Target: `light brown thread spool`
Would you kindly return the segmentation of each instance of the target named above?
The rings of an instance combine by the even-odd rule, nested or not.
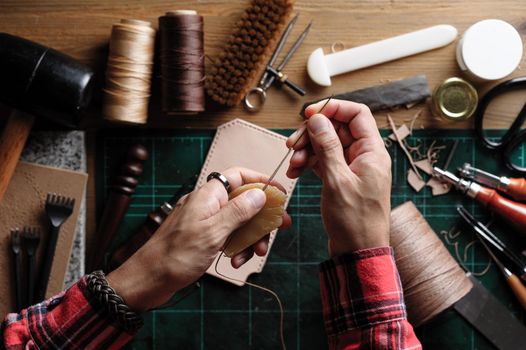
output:
[[[412,202],[406,202],[391,211],[391,244],[394,248],[396,264],[401,278],[409,322],[416,327],[430,320],[451,306],[469,292],[473,285],[459,265],[453,258],[445,246]]]
[[[103,114],[106,119],[114,121],[143,124],[147,121],[153,63],[155,39],[155,31],[149,22],[129,19],[122,19],[120,23],[113,24],[112,29],[106,75],[106,82],[104,92]]]

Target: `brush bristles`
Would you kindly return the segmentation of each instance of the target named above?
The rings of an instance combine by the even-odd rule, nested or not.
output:
[[[206,85],[207,92],[213,100],[222,105],[233,106],[238,104],[249,89],[256,84],[255,79],[272,53],[271,49],[292,10],[293,0],[252,0],[250,5],[245,11],[236,25],[236,30],[230,37],[222,53],[214,61],[207,74]]]

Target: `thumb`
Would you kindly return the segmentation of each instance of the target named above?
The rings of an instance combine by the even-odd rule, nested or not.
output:
[[[229,235],[235,230],[243,225],[258,213],[262,209],[266,202],[266,195],[261,189],[252,189],[247,191],[227,202],[227,203],[216,216],[217,222],[221,228],[221,234],[225,236],[225,237]]]
[[[328,118],[321,114],[314,114],[308,121],[308,131],[310,140],[315,153],[323,169],[327,170],[341,164],[346,164],[342,145],[334,127]]]

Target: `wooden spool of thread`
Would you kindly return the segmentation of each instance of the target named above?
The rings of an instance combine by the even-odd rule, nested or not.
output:
[[[148,105],[150,94],[155,42],[155,30],[151,27],[151,23],[145,21],[126,19],[122,19],[121,22],[113,25],[111,35],[104,93],[103,114],[106,119],[113,121],[142,124],[146,123],[148,115]]]
[[[472,283],[419,211],[412,202],[406,202],[391,211],[391,244],[395,252],[396,265],[399,271],[404,292],[405,300],[409,321],[416,327],[430,320],[451,306],[469,292],[472,287]]]
[[[203,17],[192,10],[169,11],[159,19],[161,89],[161,103],[163,115],[195,114],[205,110],[205,97],[204,84],[205,80],[204,59],[204,48]]]

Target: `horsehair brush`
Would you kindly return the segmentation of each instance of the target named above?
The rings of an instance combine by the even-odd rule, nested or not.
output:
[[[245,11],[236,25],[236,29],[229,38],[221,54],[213,61],[206,78],[206,89],[209,96],[216,102],[222,105],[233,106],[237,105],[255,82],[272,52],[272,48],[275,44],[292,11],[293,5],[293,0],[251,0],[250,6]]]

